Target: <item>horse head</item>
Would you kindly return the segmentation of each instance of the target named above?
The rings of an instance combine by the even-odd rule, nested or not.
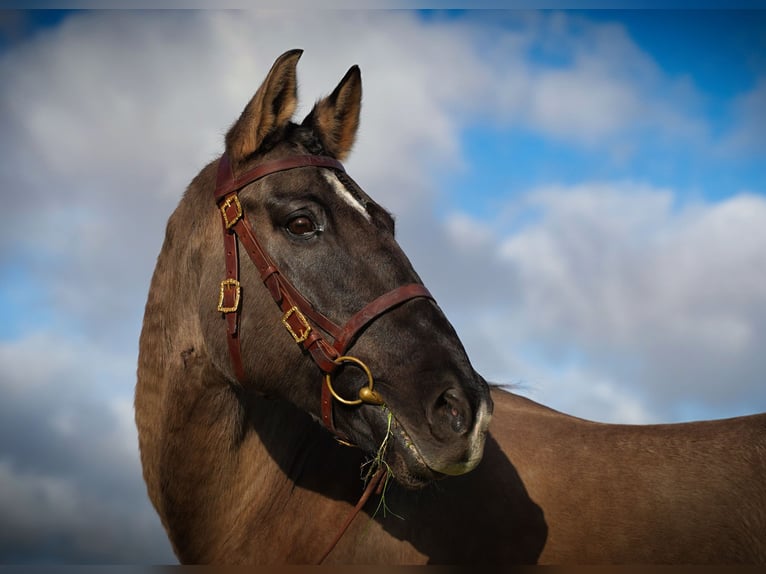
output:
[[[492,409],[487,383],[475,372],[454,329],[426,289],[394,237],[394,219],[347,175],[340,163],[351,151],[358,127],[362,92],[360,70],[354,65],[330,95],[320,100],[300,124],[291,121],[297,105],[296,66],[302,51],[294,49],[276,60],[265,80],[226,135],[225,153],[218,162],[216,192],[210,175],[200,179],[209,189],[211,215],[217,198],[218,235],[209,252],[199,258],[201,283],[200,312],[203,339],[215,366],[239,391],[286,400],[329,426],[341,438],[372,454],[386,441],[384,460],[399,483],[414,488],[445,475],[458,475],[472,470],[480,461]]]

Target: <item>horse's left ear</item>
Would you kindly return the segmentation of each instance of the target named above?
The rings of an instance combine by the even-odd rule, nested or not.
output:
[[[362,92],[361,73],[358,66],[353,66],[330,95],[318,101],[303,122],[304,126],[312,127],[321,140],[327,153],[340,160],[345,159],[353,146],[359,124]]]
[[[286,52],[275,61],[266,78],[246,107],[237,121],[230,129],[226,136],[226,149],[233,163],[237,164],[259,150],[267,137],[287,125],[297,105],[297,88],[296,69],[297,63],[302,54],[302,50],[297,49]]]

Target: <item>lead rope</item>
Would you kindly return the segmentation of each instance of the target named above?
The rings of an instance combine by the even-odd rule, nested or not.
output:
[[[335,548],[351,524],[354,519],[362,509],[371,496],[374,490],[379,496],[382,492],[384,484],[383,479],[386,473],[385,468],[381,468],[373,475],[359,500],[354,508],[348,516],[337,534],[316,564],[320,566]]]

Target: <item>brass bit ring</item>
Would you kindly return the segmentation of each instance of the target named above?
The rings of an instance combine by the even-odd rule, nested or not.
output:
[[[364,371],[368,380],[368,384],[360,389],[358,399],[349,400],[342,397],[335,391],[332,385],[332,376],[330,372],[325,375],[325,383],[332,396],[341,403],[352,406],[358,405],[364,403],[374,405],[381,405],[385,402],[374,389],[374,381],[373,376],[369,368],[364,362],[357,358],[352,356],[340,356],[333,361],[339,366],[345,363],[350,363],[355,365]]]

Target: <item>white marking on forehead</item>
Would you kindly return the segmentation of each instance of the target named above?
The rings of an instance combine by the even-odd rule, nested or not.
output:
[[[344,201],[362,214],[369,221],[371,220],[371,216],[362,203],[346,188],[333,171],[329,170],[323,170],[322,172],[325,179],[334,189]]]

